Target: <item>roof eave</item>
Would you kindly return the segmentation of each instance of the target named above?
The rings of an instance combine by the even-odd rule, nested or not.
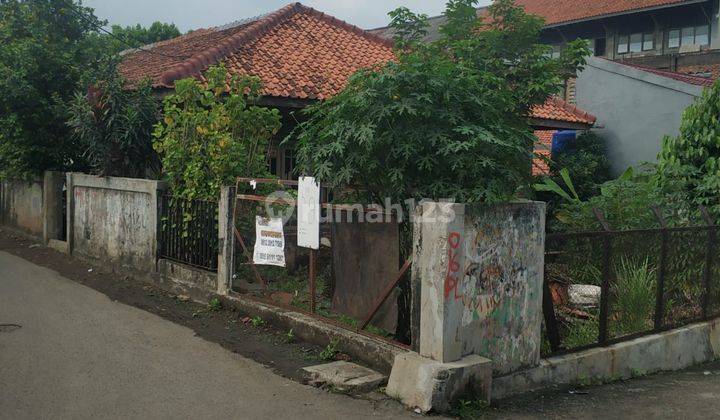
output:
[[[676,7],[706,2],[708,0],[689,0],[676,3],[643,8],[635,9],[621,12],[598,15],[590,17],[551,24],[543,26],[546,29],[551,29],[574,24],[588,22],[596,20],[640,13],[651,11],[666,9]]]
[[[594,123],[588,123],[572,122],[549,119],[534,118],[530,118],[529,121],[530,125],[537,129],[564,130],[587,130],[591,129],[594,125]]]

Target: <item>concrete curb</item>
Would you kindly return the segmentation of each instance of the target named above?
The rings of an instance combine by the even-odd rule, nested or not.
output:
[[[503,399],[520,394],[557,386],[577,385],[582,382],[598,383],[629,379],[633,377],[664,371],[677,371],[699,364],[715,360],[720,356],[720,319],[697,323],[658,334],[654,334],[602,348],[596,348],[542,360],[540,366],[493,379],[492,400]]]
[[[382,373],[389,374],[392,368],[396,355],[406,353],[408,349],[326,322],[317,319],[308,315],[282,308],[233,293],[231,296],[218,296],[224,304],[234,308],[240,312],[248,315],[261,317],[264,321],[278,328],[288,330],[292,329],[295,335],[303,341],[324,346],[336,339],[339,351],[349,355],[353,358]]]

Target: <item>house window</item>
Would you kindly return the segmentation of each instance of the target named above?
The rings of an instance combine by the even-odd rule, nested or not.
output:
[[[642,34],[634,34],[630,35],[630,49],[629,47],[630,52],[638,52],[642,51]]]
[[[694,27],[689,27],[687,28],[683,28],[681,31],[681,45],[693,45],[694,43]]]
[[[702,26],[695,27],[695,44],[700,45],[709,45],[709,27],[706,25]]]
[[[676,48],[687,45],[709,45],[709,25],[702,25],[695,27],[687,27],[679,29],[673,29],[668,32],[668,48]]]
[[[618,37],[617,53],[622,54],[628,53],[629,51],[629,37],[625,35]]]
[[[617,52],[619,54],[625,54],[630,52],[635,53],[645,51],[653,50],[655,46],[654,43],[654,33],[634,33],[636,34],[625,35],[621,35],[618,37]]]
[[[668,38],[668,48],[678,48],[680,45],[680,30],[678,29],[674,29],[669,31]]]
[[[654,45],[654,33],[646,33],[641,37],[643,38],[642,45],[642,50],[645,51],[654,50],[655,46]]]

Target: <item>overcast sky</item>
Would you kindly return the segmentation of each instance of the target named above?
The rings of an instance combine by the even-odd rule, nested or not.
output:
[[[217,26],[273,11],[289,3],[289,0],[84,0],[82,4],[94,8],[99,18],[108,20],[110,24],[131,25],[139,23],[146,26],[155,21],[170,22],[175,23],[183,33],[190,29]],[[387,13],[401,6],[406,6],[415,12],[428,14],[432,16],[441,14],[444,10],[446,0],[306,0],[301,3],[366,29],[385,26],[388,20]],[[480,5],[486,5],[490,0],[480,0]]]

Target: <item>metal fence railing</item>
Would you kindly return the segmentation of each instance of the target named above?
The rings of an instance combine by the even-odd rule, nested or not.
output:
[[[579,350],[596,346],[604,346],[720,316],[720,264],[716,263],[718,227],[707,217],[705,226],[669,227],[657,212],[659,228],[615,231],[599,216],[605,230],[600,231],[548,235],[546,242],[545,298],[543,304],[545,323],[544,354],[553,354]]]
[[[192,266],[212,271],[217,271],[219,250],[218,241],[218,202],[198,200],[183,200],[167,196],[161,196],[159,206],[159,257]]]

